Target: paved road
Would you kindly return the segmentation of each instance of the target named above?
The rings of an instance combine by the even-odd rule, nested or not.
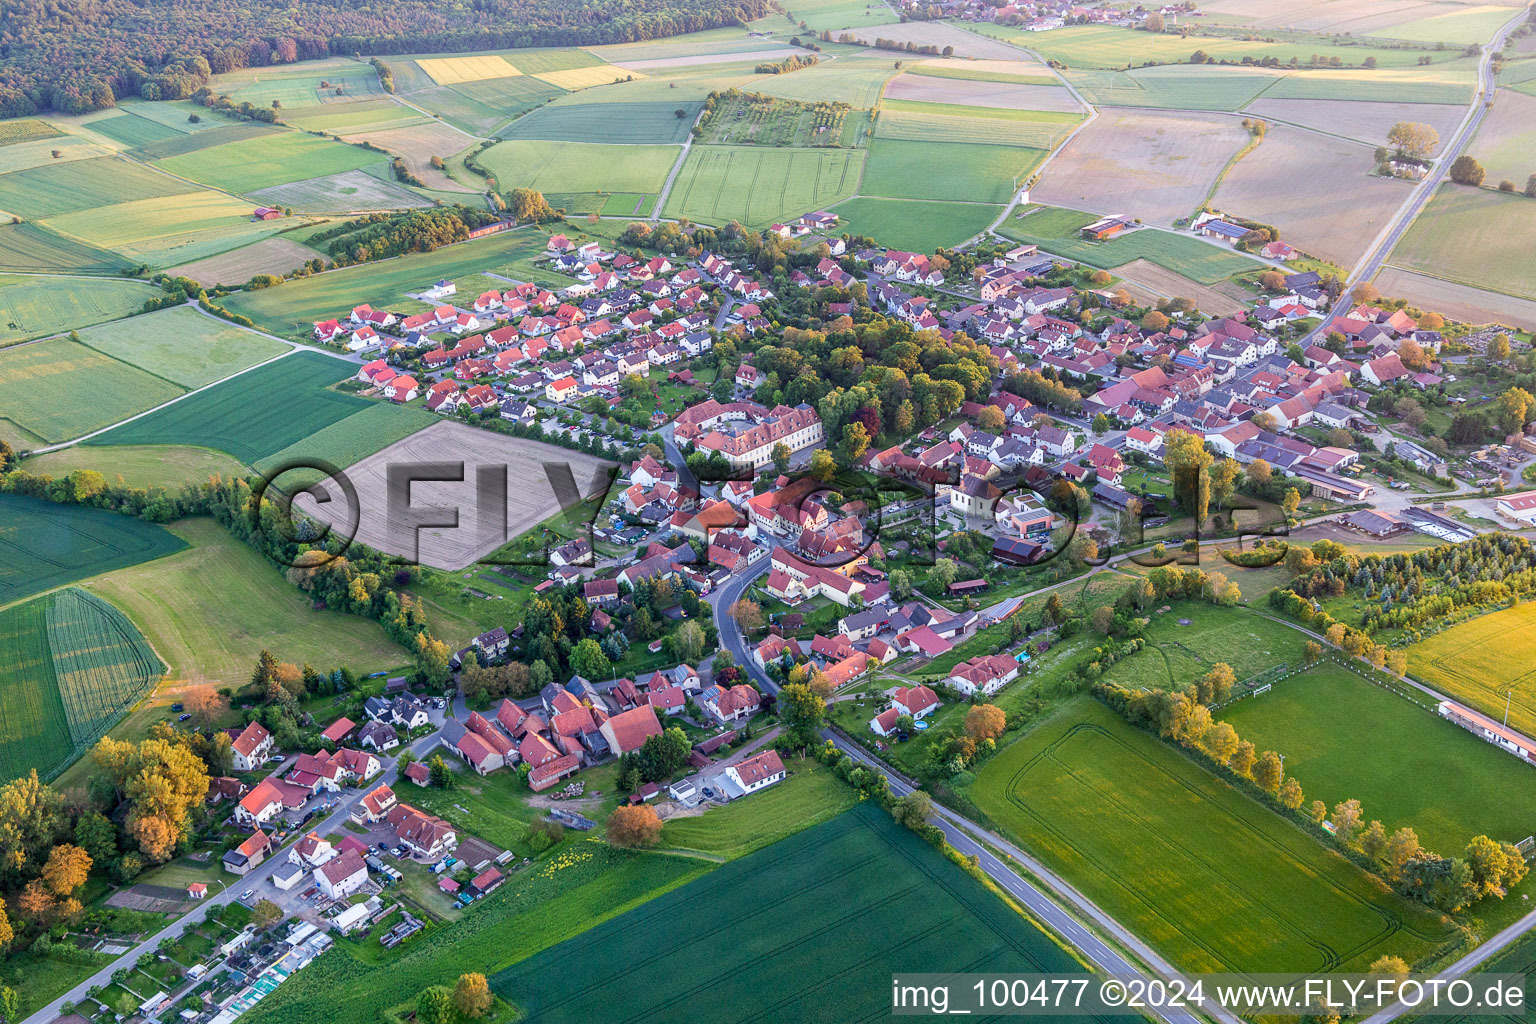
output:
[[[288,845],[274,852],[259,866],[246,876],[231,883],[216,895],[210,896],[190,912],[140,943],[132,949],[28,1017],[25,1024],[46,1024],[61,1016],[63,1003],[80,1003],[91,987],[110,985],[112,974],[118,969],[135,964],[141,956],[157,950],[160,943],[168,938],[177,939],[189,928],[205,919],[210,908],[235,901],[246,890],[256,890],[256,899],[262,898],[261,886],[286,862],[288,850],[311,830],[324,834],[340,829],[364,794],[380,784],[394,785],[398,778],[398,759],[391,762],[363,788],[345,791],[341,801],[328,817],[295,830]],[[439,732],[433,732],[414,741],[408,747],[418,758],[438,744]]]

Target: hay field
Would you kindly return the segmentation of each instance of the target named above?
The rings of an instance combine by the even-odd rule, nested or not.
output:
[[[347,468],[347,475],[358,492],[359,509],[351,511],[335,492],[329,502],[319,506],[307,494],[295,500],[298,507],[340,528],[357,521],[356,539],[373,548],[442,569],[460,569],[504,546],[508,541],[560,511],[561,502],[544,466],[568,464],[582,498],[606,491],[608,463],[585,454],[475,428],[453,421],[439,421]],[[418,502],[460,508],[458,528],[424,528],[418,532],[404,525],[388,523],[386,472],[391,464],[440,460],[447,453],[466,464],[463,483],[417,484]],[[491,470],[507,469],[506,507],[496,506],[482,522],[475,482],[482,467]]]
[[[80,328],[126,316],[140,309],[145,301],[159,294],[157,290],[140,282],[125,280],[63,280],[23,275],[0,275],[0,344]]]
[[[1286,774],[1297,778],[1309,798],[1321,798],[1330,806],[1346,798],[1360,799],[1370,818],[1380,818],[1390,831],[1405,825],[1413,827],[1427,848],[1440,851],[1459,850],[1475,835],[1482,834],[1515,843],[1536,831],[1536,789],[1530,785],[1531,767],[1427,709],[1386,691],[1334,662],[1277,682],[1270,693],[1233,704],[1218,714],[1258,748],[1284,752]]]
[[[65,235],[105,248],[121,250],[136,243],[184,235],[190,231],[219,227],[231,227],[251,222],[251,204],[218,192],[201,191],[182,194],[141,199],[67,213],[41,221],[44,225]]]
[[[1057,154],[1031,192],[1032,200],[1104,213],[1126,214],[1154,224],[1169,224],[1196,211],[1227,162],[1248,142],[1248,134],[1235,117],[1185,112],[1180,113],[1106,108]]]
[[[1509,89],[1498,89],[1493,106],[1484,120],[1468,150],[1484,165],[1487,173],[1486,183],[1493,186],[1506,179],[1514,182],[1517,188],[1523,190],[1529,175],[1536,172],[1536,96]]]
[[[164,267],[217,255],[263,238],[271,237],[293,222],[256,222],[244,219],[237,223],[192,231],[183,234],[163,236],[124,245],[120,251],[133,260],[146,263],[153,267]]]
[[[286,237],[270,237],[229,252],[183,264],[168,271],[174,275],[188,278],[208,287],[218,284],[241,285],[257,274],[283,274],[317,257],[324,258],[322,254]]]
[[[425,59],[419,59],[415,62],[427,75],[440,85],[452,85],[467,82],[523,75],[522,71],[499,55],[486,55]]]
[[[779,149],[697,145],[692,148],[668,198],[664,214],[669,217],[683,215],[720,226],[734,219],[750,227],[765,226],[802,211],[820,209],[857,192],[866,154],[859,150],[787,148]],[[611,185],[611,191],[621,191],[619,185]],[[656,191],[644,188],[622,190]]]
[[[678,155],[680,147],[664,145],[610,146],[601,144],[535,140],[508,140],[492,147],[479,154],[478,162],[496,176],[501,192],[522,186],[549,192],[595,192],[600,191],[659,192]]]
[[[1264,141],[1231,169],[1216,192],[1214,206],[1233,215],[1276,225],[1283,239],[1313,255],[1343,266],[1353,266],[1410,191],[1408,182],[1371,176],[1374,163],[1373,148],[1282,125],[1270,126]]]
[[[1082,107],[1064,86],[1024,84],[940,77],[918,74],[900,74],[887,83],[884,94],[887,99],[903,100],[1016,110],[1067,111],[1081,113]]]
[[[1202,312],[1219,316],[1237,315],[1245,309],[1246,305],[1240,289],[1233,288],[1234,294],[1228,294],[1217,287],[1207,286],[1143,259],[1137,259],[1115,269],[1115,274],[1120,277],[1133,293],[1139,289],[1159,299],[1185,297],[1195,300]]]
[[[1514,18],[1518,12],[1507,6],[1459,4],[1442,6],[1439,12],[1368,32],[1366,35],[1430,43],[1441,43],[1461,45],[1485,43],[1492,39],[1500,27]]]
[[[836,205],[834,209],[840,219],[840,230],[870,237],[885,246],[912,251],[921,251],[928,248],[955,246],[985,230],[1003,210],[1002,206],[977,203],[912,200],[857,196]]]
[[[442,171],[431,166],[431,157],[438,156],[446,160],[475,144],[475,140],[445,123],[434,121],[429,123],[408,127],[385,129],[374,129],[344,136],[346,142],[368,142],[386,150],[402,159],[410,171],[422,179],[429,188],[441,191],[476,191],[453,180]]]
[[[97,574],[161,558],[184,547],[184,542],[160,526],[101,509],[57,504],[40,499],[0,494],[0,606]]]
[[[1379,955],[1393,953],[1411,961],[1428,953],[1454,933],[1429,910],[1382,889],[1377,881],[1259,803],[1238,792],[1164,742],[1130,726],[1103,704],[1081,696],[986,763],[970,790],[970,798],[998,824],[1110,914],[1151,943],[1180,970],[1281,971],[1362,970]]]
[[[604,85],[630,78],[643,78],[648,77],[641,72],[635,71],[616,65],[590,67],[569,69],[539,73],[534,76],[547,83],[564,90],[570,91]]]
[[[30,431],[50,441],[64,441],[101,428],[183,395],[181,387],[63,337],[7,348],[0,363],[0,392],[6,393],[5,416]]]
[[[289,346],[185,306],[153,312],[92,328],[81,333],[81,340],[91,348],[187,388],[197,388],[289,351]]]
[[[250,197],[264,205],[291,208],[298,212],[328,213],[423,208],[431,205],[430,201],[400,185],[360,170],[352,170],[337,174],[296,181],[250,192]]]
[[[1498,323],[1536,332],[1536,301],[1491,292],[1387,265],[1373,281],[1385,296],[1405,298],[1420,308],[1436,311],[1449,318],[1472,324]]]
[[[1465,113],[1465,107],[1452,104],[1402,103],[1371,101],[1287,99],[1264,95],[1244,108],[1244,113],[1270,120],[1287,122],[1328,134],[1344,136],[1373,146],[1386,145],[1387,134],[1394,124],[1405,121],[1429,124],[1438,132],[1442,140],[1449,139]]]
[[[865,172],[858,193],[862,195],[890,198],[991,203],[1004,203],[1046,154],[1044,149],[954,142],[920,142],[878,138],[871,144]]]
[[[136,199],[183,194],[195,191],[196,187],[115,156],[95,159],[67,161],[0,175],[0,210],[34,220],[82,210],[98,208]]]
[[[1536,301],[1536,251],[1529,242],[1536,234],[1536,204],[1520,195],[1508,196],[1489,189],[1474,189],[1445,183],[1411,226],[1388,258],[1393,265],[1477,288],[1484,288]]]
[[[357,169],[384,161],[382,154],[297,132],[288,132],[243,140],[160,161],[159,166],[175,174],[236,193],[244,193]]]

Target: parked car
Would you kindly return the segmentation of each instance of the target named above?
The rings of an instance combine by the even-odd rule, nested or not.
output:
[[[192,717],[190,713],[182,713],[178,718],[178,722],[183,722],[187,721]]]
[[[239,897],[243,901],[249,901],[254,895],[254,890],[248,889]]]
[[[180,702],[176,702],[171,705],[171,710],[174,712],[180,712],[184,710],[184,705]]]

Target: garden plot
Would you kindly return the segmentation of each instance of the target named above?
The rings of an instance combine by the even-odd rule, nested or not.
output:
[[[1058,153],[1031,192],[1031,197],[1041,202],[1107,214],[1124,214],[1151,223],[1166,225],[1192,214],[1205,199],[1220,172],[1250,138],[1236,117],[1188,112],[1165,112],[1109,108],[1087,125]]]
[[[404,187],[372,175],[361,169],[285,184],[252,192],[249,196],[265,205],[293,209],[297,211],[335,213],[360,211],[422,208],[430,206],[431,202]]]
[[[341,529],[356,523],[356,539],[369,547],[438,568],[460,569],[504,546],[508,541],[560,511],[562,504],[607,491],[611,464],[589,455],[443,420],[347,468],[347,475],[358,492],[358,509],[348,509],[346,500],[319,504],[306,495],[296,499],[297,506]],[[446,451],[465,463],[464,482],[417,485],[420,503],[460,509],[458,528],[414,528],[389,521],[386,476],[390,465],[440,460]],[[507,471],[505,501],[483,511],[477,502],[476,481],[481,468]],[[561,466],[568,466],[571,475],[565,478],[579,494],[557,493]]]
[[[1264,95],[1244,108],[1244,113],[1275,121],[1286,122],[1328,134],[1343,136],[1375,147],[1387,144],[1387,134],[1395,123],[1403,121],[1425,123],[1436,129],[1442,140],[1450,138],[1466,111],[1464,106],[1452,104],[1417,103],[1399,103],[1372,101],[1284,99]]]
[[[1082,112],[1082,107],[1064,86],[1022,84],[936,77],[926,75],[900,74],[887,83],[884,94],[886,98],[965,106],[992,107],[1013,110],[1029,110]]]
[[[1310,254],[1342,266],[1353,266],[1407,195],[1410,187],[1405,181],[1373,176],[1373,148],[1282,125],[1270,126],[1263,142],[1233,166],[1216,192],[1213,206],[1232,215],[1276,226],[1284,240]]]

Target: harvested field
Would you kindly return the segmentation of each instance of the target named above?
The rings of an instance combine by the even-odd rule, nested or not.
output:
[[[523,75],[523,72],[499,55],[486,55],[427,59],[418,59],[416,64],[440,85],[452,85],[467,82]]]
[[[188,278],[208,287],[218,284],[241,285],[257,274],[283,274],[320,255],[314,250],[285,237],[271,237],[230,252],[185,264],[168,271],[174,275]]]
[[[1050,85],[1032,85],[936,77],[925,75],[901,74],[886,84],[885,98],[967,106],[993,107],[1014,110],[1029,110],[1082,112],[1082,107],[1064,86]]]
[[[1195,211],[1231,158],[1250,138],[1235,117],[1187,112],[1161,112],[1109,108],[1077,134],[1046,168],[1030,197],[1041,202],[1107,214],[1126,214],[1154,224],[1168,224]]]
[[[455,181],[431,165],[431,159],[434,155],[446,160],[475,144],[475,139],[445,123],[435,121],[427,124],[399,128],[372,130],[344,136],[346,142],[367,142],[386,150],[402,159],[408,169],[422,179],[428,188],[443,191],[475,191]]]
[[[644,78],[644,74],[616,65],[598,66],[539,73],[533,77],[564,90],[570,91],[609,84],[629,78]]]
[[[1262,96],[1245,108],[1243,112],[1270,120],[1287,122],[1329,134],[1344,136],[1374,146],[1385,145],[1388,132],[1394,124],[1403,121],[1426,123],[1436,129],[1442,139],[1449,139],[1467,108],[1452,104],[1416,103],[1397,103],[1373,101],[1285,99]]]
[[[568,464],[580,498],[603,492],[608,486],[607,470],[612,464],[585,454],[475,428],[452,421],[440,421],[347,468],[347,476],[357,490],[359,510],[345,508],[345,499],[318,506],[308,495],[295,500],[299,507],[344,530],[357,520],[356,540],[373,548],[443,569],[460,569],[504,546],[507,542],[561,510],[562,501],[573,504],[578,495],[558,495],[545,469]],[[389,465],[440,460],[446,451],[465,463],[464,482],[417,485],[418,503],[459,508],[459,527],[414,529],[387,521],[386,473]],[[497,503],[483,522],[476,498],[476,478],[481,470],[508,468],[505,506]]]
[[[1387,265],[1373,281],[1383,294],[1395,298],[1403,298],[1423,309],[1436,311],[1449,318],[1473,324],[1497,323],[1536,332],[1536,302],[1499,293],[1491,292]]]
[[[1414,222],[1388,258],[1398,267],[1448,279],[1476,288],[1482,287],[1536,301],[1536,253],[1529,242],[1536,230],[1536,203],[1520,195],[1505,195],[1490,189],[1475,189],[1445,183]]]
[[[1369,175],[1374,166],[1373,148],[1286,126],[1271,126],[1263,142],[1230,170],[1213,199],[1215,207],[1236,216],[1275,225],[1285,240],[1308,253],[1343,266],[1353,266],[1408,193],[1408,182]]]
[[[1236,315],[1246,308],[1242,290],[1232,286],[1233,294],[1227,294],[1220,286],[1208,287],[1143,259],[1138,259],[1116,269],[1115,273],[1123,279],[1133,292],[1138,288],[1160,299],[1183,297],[1194,299],[1202,312],[1219,316]]]
[[[290,208],[303,212],[342,212],[421,208],[432,205],[429,201],[400,185],[381,179],[361,170],[352,171],[284,184],[251,192],[249,196],[265,205]]]
[[[790,56],[803,55],[803,49],[792,47],[778,47],[747,52],[739,52],[683,55],[626,61],[622,68],[640,71],[671,68],[702,66],[727,63],[758,62],[776,61]]]
[[[846,32],[860,42],[871,43],[877,38],[897,41],[904,44],[910,42],[917,46],[952,47],[954,56],[959,57],[1034,63],[1033,58],[1008,44],[973,33],[944,22],[927,21],[866,27],[855,24],[852,28],[831,30],[833,39],[837,40]]]
[[[1518,189],[1524,189],[1529,175],[1536,171],[1536,96],[1510,89],[1499,89],[1496,94],[1494,105],[1479,129],[1469,150],[1485,167],[1487,176],[1486,183],[1492,186],[1505,179],[1513,181]]]

